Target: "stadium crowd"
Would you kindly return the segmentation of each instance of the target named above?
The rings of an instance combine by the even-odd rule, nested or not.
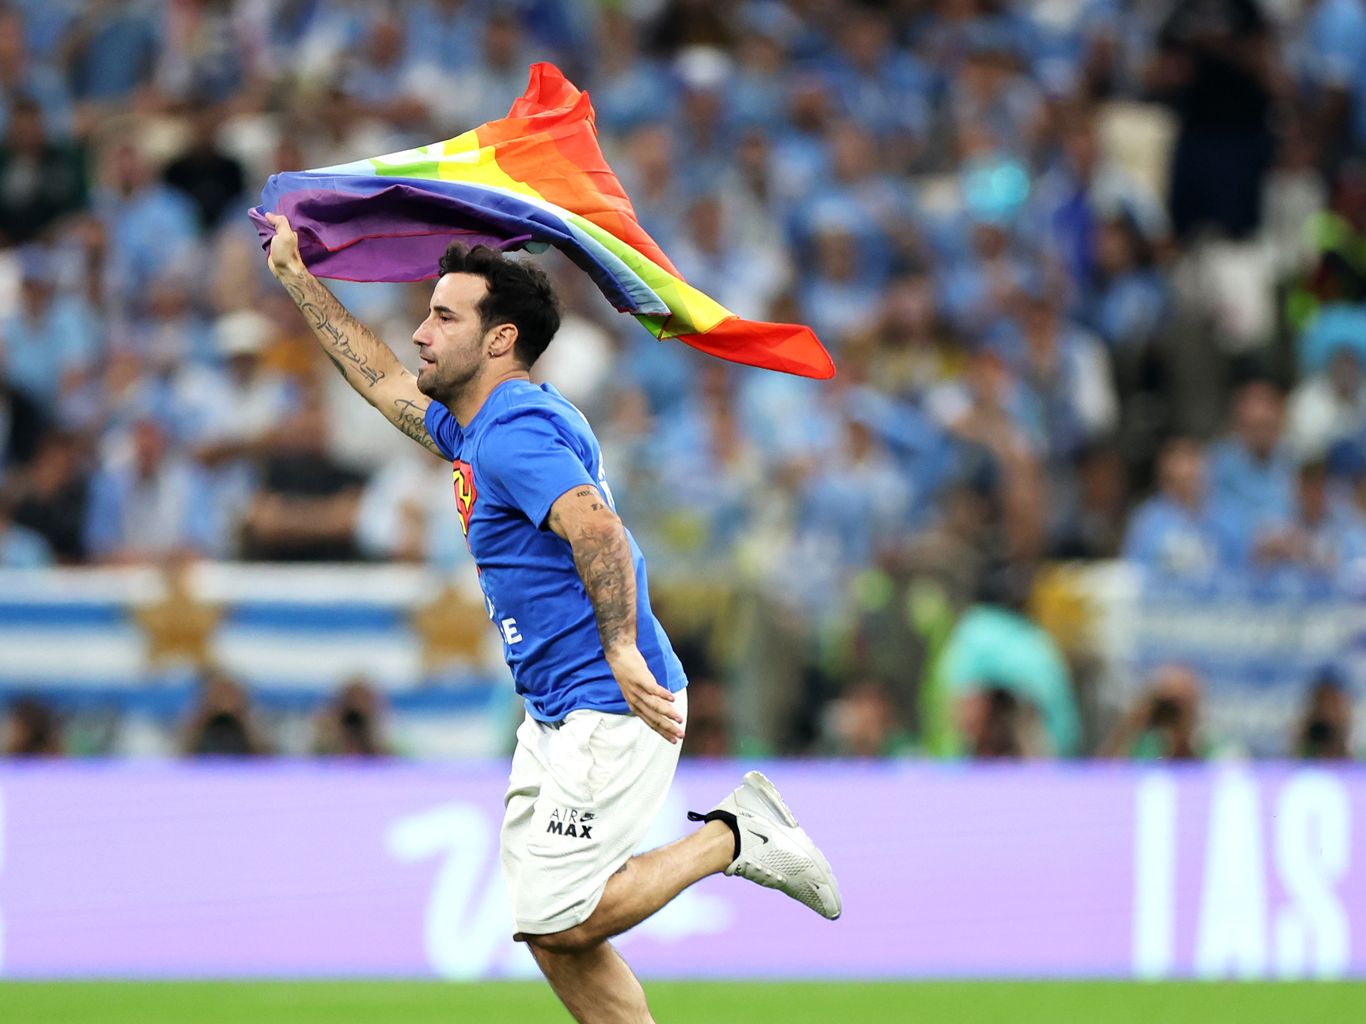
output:
[[[603,147],[648,230],[691,282],[745,317],[812,324],[841,370],[830,384],[737,368],[648,336],[562,260],[543,256],[566,300],[566,322],[539,367],[597,426],[621,512],[648,554],[662,612],[693,676],[691,753],[732,752],[743,736],[759,749],[850,754],[1201,756],[1217,744],[1199,732],[1200,680],[1178,665],[1161,669],[1130,712],[1100,723],[1082,695],[1086,666],[1033,616],[1039,567],[1063,560],[1129,559],[1174,587],[1330,594],[1346,587],[1366,552],[1366,10],[1361,0],[893,0],[619,0],[414,0],[13,0],[0,6],[0,566],[130,564],[183,556],[254,561],[408,560],[469,572],[450,503],[449,470],[376,420],[337,378],[270,277],[246,212],[270,172],[334,164],[448,137],[505,113],[534,60],[553,60],[593,96]],[[339,297],[408,359],[430,286],[333,284]],[[1304,720],[1285,722],[1291,750],[1310,756],[1349,756],[1350,700],[1328,675],[1306,688]],[[210,679],[184,747],[240,705],[231,680]],[[39,706],[16,706],[11,746],[46,750],[59,728]],[[362,686],[341,697],[335,722],[379,714]],[[373,733],[349,746],[333,724],[334,749],[384,750]]]

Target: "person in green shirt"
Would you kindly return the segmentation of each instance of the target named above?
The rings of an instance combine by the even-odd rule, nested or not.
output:
[[[1028,569],[1013,565],[990,574],[980,600],[962,615],[949,637],[943,655],[943,681],[953,707],[962,750],[971,754],[986,738],[982,733],[1003,721],[1015,723],[1023,733],[1022,754],[1049,753],[1064,757],[1077,754],[1080,741],[1079,717],[1068,665],[1055,640],[1024,612],[1030,581]],[[1032,714],[1038,717],[1037,743],[1031,744],[1028,725]],[[1000,696],[1001,692],[1014,698],[1014,705]]]

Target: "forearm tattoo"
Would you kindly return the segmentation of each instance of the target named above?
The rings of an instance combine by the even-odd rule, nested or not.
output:
[[[601,642],[605,651],[636,642],[636,581],[629,542],[618,521],[614,520],[611,529],[596,529],[586,532],[573,546],[574,562],[594,610]],[[591,508],[598,511],[606,507],[599,499]],[[580,492],[580,496],[597,495],[595,492]]]
[[[372,387],[385,378],[385,373],[374,364],[380,342],[362,325],[351,316],[334,296],[317,279],[310,276],[299,282],[287,282],[286,289],[333,363],[354,386]]]

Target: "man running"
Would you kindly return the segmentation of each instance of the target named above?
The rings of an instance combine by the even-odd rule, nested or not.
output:
[[[614,510],[597,440],[583,415],[550,385],[533,385],[528,372],[559,328],[559,303],[542,271],[487,247],[451,246],[442,258],[427,317],[413,335],[422,365],[416,377],[305,268],[288,219],[266,214],[275,230],[268,263],[345,379],[402,432],[453,464],[457,512],[526,715],[517,734],[501,836],[502,861],[519,941],[525,941],[560,999],[579,1022],[651,1022],[641,984],[607,941],[658,911],[686,887],[714,873],[733,874],[786,893],[831,920],[842,912],[838,886],[829,866],[767,779],[756,771],[707,815],[689,814],[702,827],[670,845],[633,857],[672,783],[686,721],[686,679],[667,637],[650,608],[644,558]]]

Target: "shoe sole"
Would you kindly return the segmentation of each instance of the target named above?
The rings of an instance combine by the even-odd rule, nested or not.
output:
[[[842,901],[837,880],[828,860],[818,846],[799,825],[797,819],[784,800],[776,787],[767,777],[757,770],[750,770],[744,777],[744,782],[758,792],[787,825],[798,830],[808,852],[829,879],[839,903],[839,908],[833,917],[827,917],[828,920],[837,920],[842,914]]]

